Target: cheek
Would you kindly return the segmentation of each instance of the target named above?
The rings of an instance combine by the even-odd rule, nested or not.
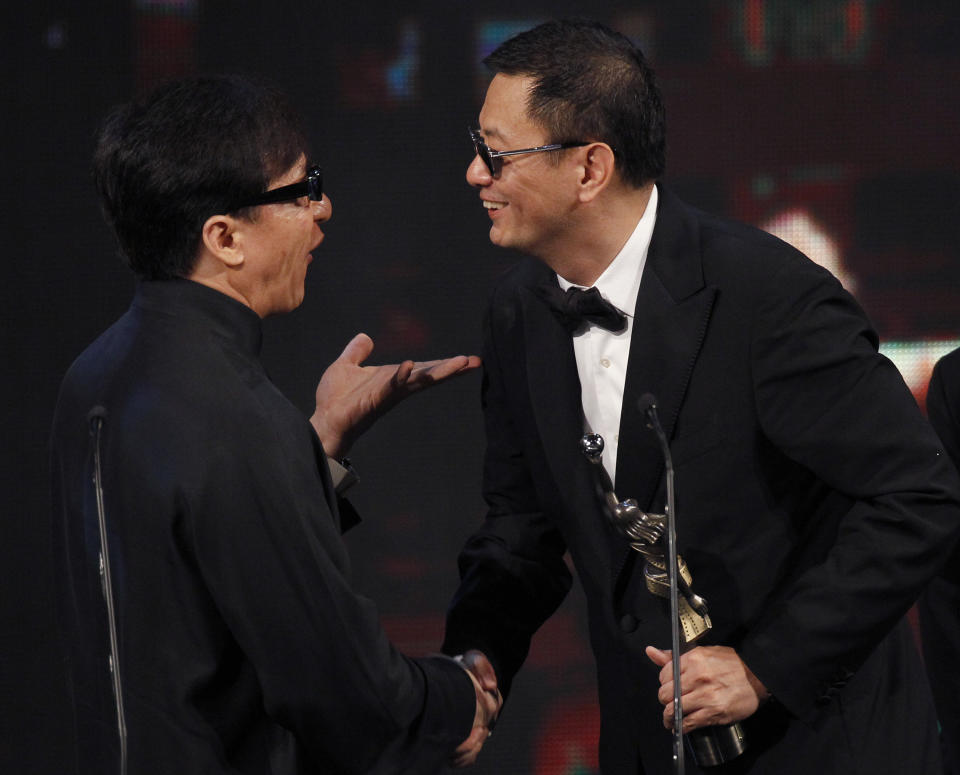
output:
[[[547,195],[549,191],[543,181],[525,181],[519,181],[515,189],[516,193],[511,199],[511,203],[516,200],[519,205],[519,209],[531,214],[543,212],[546,208]]]
[[[297,264],[303,261],[309,252],[312,245],[312,239],[314,223],[312,219],[305,219],[303,222],[296,224],[296,228],[291,229],[287,245],[287,260],[292,264]]]

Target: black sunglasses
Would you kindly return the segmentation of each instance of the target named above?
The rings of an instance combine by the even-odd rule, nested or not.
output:
[[[567,148],[580,147],[590,144],[586,141],[578,141],[550,144],[532,148],[504,151],[491,150],[482,138],[479,132],[479,128],[469,128],[469,133],[474,146],[475,152],[485,164],[493,178],[498,178],[503,167],[502,157],[566,149]]]
[[[316,164],[307,169],[306,178],[302,181],[263,192],[252,199],[237,205],[236,209],[293,200],[306,196],[312,201],[321,201],[323,197],[322,188],[322,169]]]

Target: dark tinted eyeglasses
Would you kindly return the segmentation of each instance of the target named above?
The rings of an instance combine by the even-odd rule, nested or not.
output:
[[[585,141],[579,141],[551,144],[530,148],[505,151],[498,151],[490,149],[480,135],[478,128],[469,128],[469,133],[474,146],[475,152],[485,164],[493,178],[498,178],[503,167],[502,157],[560,150],[568,148],[579,147],[589,144]]]
[[[323,197],[322,188],[322,169],[316,164],[307,169],[306,178],[302,181],[263,192],[250,200],[238,205],[236,209],[293,200],[306,196],[312,201],[321,201]]]

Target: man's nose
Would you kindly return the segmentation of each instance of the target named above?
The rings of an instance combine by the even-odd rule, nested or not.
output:
[[[475,154],[466,171],[466,180],[469,185],[480,187],[488,185],[492,182],[492,177],[486,165],[477,153]]]
[[[332,215],[332,202],[325,193],[320,201],[311,200],[311,206],[313,209],[313,216],[315,221],[322,222],[328,221]]]

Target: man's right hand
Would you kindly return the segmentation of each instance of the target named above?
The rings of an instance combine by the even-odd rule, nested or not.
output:
[[[406,397],[458,375],[466,374],[479,367],[481,362],[477,356],[461,356],[421,362],[406,360],[399,364],[364,366],[364,362],[373,352],[373,343],[368,335],[360,333],[352,339],[341,354],[325,371],[316,390],[316,409],[311,421],[327,455],[335,459],[343,457],[349,450],[353,442],[381,416]]]
[[[486,656],[479,651],[471,650],[457,659],[467,672],[474,684],[477,702],[473,730],[469,736],[455,751],[450,763],[456,767],[464,767],[475,763],[484,744],[491,734],[504,700],[498,689],[495,671]]]

